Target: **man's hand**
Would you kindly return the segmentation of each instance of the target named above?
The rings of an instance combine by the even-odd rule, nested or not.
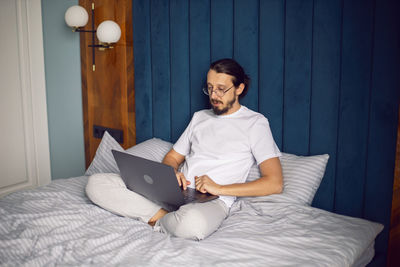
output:
[[[195,176],[196,190],[200,191],[202,193],[209,193],[213,195],[220,195],[220,191],[222,187],[222,186],[214,182],[211,178],[206,175],[202,175],[204,176]]]
[[[185,157],[177,152],[173,149],[171,149],[166,155],[163,160],[162,163],[170,166],[174,169],[179,186],[186,190],[188,185],[190,184],[190,181],[187,181],[183,173],[179,172],[177,172],[178,167],[179,169],[180,164],[182,164],[185,159]]]
[[[175,171],[178,182],[179,186],[182,186],[183,189],[186,190],[188,185],[190,184],[190,181],[187,181],[183,173],[181,172],[176,172]]]

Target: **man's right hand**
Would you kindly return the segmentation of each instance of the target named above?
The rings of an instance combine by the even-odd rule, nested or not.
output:
[[[187,181],[183,173],[181,172],[176,172],[176,176],[178,181],[179,186],[183,188],[183,190],[186,190],[188,185],[190,185],[190,181]]]
[[[162,163],[170,166],[174,169],[177,179],[179,186],[183,188],[185,190],[187,189],[187,185],[191,184],[189,183],[191,182],[187,181],[183,173],[177,171],[180,165],[184,162],[185,158],[185,157],[177,152],[173,149],[171,149],[166,155],[163,160]]]

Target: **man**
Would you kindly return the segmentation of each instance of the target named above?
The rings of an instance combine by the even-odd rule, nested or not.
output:
[[[128,207],[116,207],[103,202],[105,196],[99,192],[110,189],[110,182],[104,183],[104,177],[90,177],[87,189],[88,196],[97,204],[120,215],[138,218],[154,226],[155,230],[170,233],[175,236],[200,240],[215,232],[228,214],[230,207],[238,196],[260,196],[279,193],[282,191],[282,172],[279,159],[280,153],[273,139],[269,126],[268,120],[262,115],[239,104],[239,97],[244,96],[248,89],[249,79],[239,64],[231,59],[222,59],[211,64],[207,77],[207,86],[203,90],[209,98],[212,109],[196,112],[188,126],[182,135],[165,157],[163,163],[172,166],[175,170],[179,185],[185,190],[190,186],[201,192],[220,196],[218,199],[204,203],[193,203],[182,206],[175,212],[168,212],[150,201],[123,187],[121,178],[114,175],[114,183],[118,188],[114,192],[124,199],[123,203],[130,203]],[[251,182],[244,182],[255,159],[262,174],[260,178]],[[100,178],[105,188],[99,190]],[[178,173],[178,167],[183,163],[182,171]]]

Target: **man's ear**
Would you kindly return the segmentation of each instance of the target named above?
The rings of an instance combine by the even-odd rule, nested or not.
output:
[[[244,83],[241,83],[238,88],[235,89],[236,93],[237,96],[241,95],[245,87]]]

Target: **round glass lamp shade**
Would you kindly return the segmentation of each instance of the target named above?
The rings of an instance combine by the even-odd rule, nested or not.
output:
[[[78,5],[76,5],[68,8],[65,14],[65,20],[68,26],[76,28],[85,26],[87,24],[88,20],[88,14],[86,10],[82,7]]]
[[[118,24],[113,21],[109,20],[106,20],[101,23],[98,27],[96,33],[97,37],[101,43],[117,43],[121,36],[121,30]]]

